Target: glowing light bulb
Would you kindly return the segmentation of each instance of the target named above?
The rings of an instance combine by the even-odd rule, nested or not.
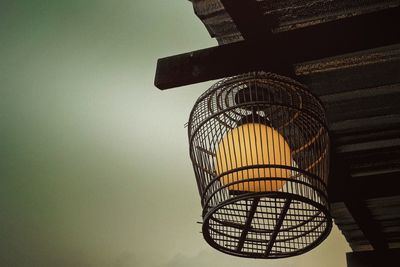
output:
[[[292,166],[292,160],[290,147],[282,135],[276,130],[266,125],[258,123],[247,123],[233,129],[226,134],[218,145],[216,153],[216,171],[218,175],[223,175],[220,180],[224,185],[228,185],[229,190],[234,191],[260,192],[277,191],[284,187],[285,181],[279,180],[274,180],[274,178],[289,178],[291,175],[291,170],[277,167],[255,166],[256,165],[279,165]],[[264,180],[248,181],[248,179],[256,179],[271,178],[270,180]],[[239,168],[243,168],[243,170],[235,170]],[[230,184],[234,182],[238,183]]]

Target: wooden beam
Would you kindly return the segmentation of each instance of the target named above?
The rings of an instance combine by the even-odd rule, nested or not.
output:
[[[331,152],[330,159],[330,167],[328,181],[328,194],[329,202],[333,203],[334,202],[343,202],[346,192],[353,190],[349,186],[349,180],[345,178],[349,178],[349,168],[348,163],[341,158],[339,154]],[[336,144],[335,139],[332,139],[331,144],[333,148]]]
[[[347,262],[347,267],[395,267],[399,266],[400,258],[400,249],[391,249],[384,251],[371,251],[355,252],[351,252],[346,254]]]
[[[307,74],[299,76],[298,80],[303,83],[306,84],[313,93],[319,96],[324,96],[332,94],[342,93],[361,89],[378,87],[387,85],[400,84],[400,60],[386,60],[384,61],[371,64],[347,67],[343,66],[332,70]],[[331,102],[335,100],[333,96],[324,98],[323,102]],[[340,86],[337,85],[340,80]]]
[[[335,147],[335,152],[340,153],[347,153],[358,152],[374,150],[381,149],[397,147],[400,147],[400,137],[394,137],[396,138],[388,139],[384,139],[365,142],[361,142],[349,144],[341,145]],[[379,158],[375,159],[379,161]]]
[[[237,28],[240,33],[245,40],[258,40],[270,37],[272,33],[271,28],[276,24],[270,16],[264,16],[256,1],[257,0],[220,0],[225,9],[225,11],[229,14]]]
[[[374,198],[380,198],[400,195],[400,189],[397,184],[400,178],[400,169],[398,163],[400,152],[399,147],[391,147],[389,148],[383,148],[372,150],[347,153],[339,153],[332,151],[331,156],[330,173],[328,181],[328,193],[330,202],[345,202],[348,198],[363,200]],[[332,147],[338,147],[338,141],[333,135],[332,142]]]
[[[188,53],[158,59],[154,85],[158,88],[162,90],[221,78],[231,76],[253,70],[262,69],[264,64],[261,62],[269,57],[258,53],[258,48],[254,48],[251,43],[244,41],[200,50]],[[278,67],[275,65],[271,64],[270,69]]]
[[[384,235],[380,226],[373,218],[369,210],[364,202],[358,199],[358,198],[353,192],[352,196],[347,198],[344,203],[354,220],[361,230],[368,241],[375,250],[388,250],[388,242],[385,240]]]
[[[394,124],[391,126],[394,128],[387,128],[389,127],[379,129],[378,127],[374,127],[374,129],[364,131],[360,132],[346,133],[342,134],[334,133],[336,142],[338,146],[345,144],[351,144],[365,142],[373,141],[375,140],[392,139],[400,136],[400,122],[398,125]],[[400,155],[400,153],[397,154]],[[387,150],[383,151],[384,152]],[[393,159],[393,154],[392,157]]]
[[[329,200],[331,203],[338,202],[343,202],[356,223],[361,230],[368,241],[375,250],[384,250],[388,248],[388,243],[384,238],[380,226],[373,218],[368,208],[367,208],[364,200],[374,197],[376,193],[387,195],[395,192],[387,191],[397,187],[397,179],[391,179],[391,183],[395,183],[389,185],[385,179],[387,177],[372,177],[354,178],[350,176],[349,167],[345,162],[338,154],[333,154],[332,159],[331,174],[329,178],[328,190]]]
[[[337,135],[354,134],[356,133],[361,134],[365,132],[373,130],[376,131],[390,130],[395,129],[399,129],[400,125],[400,114],[393,113],[395,114],[387,114],[379,116],[373,116],[362,118],[356,119],[344,120],[332,123],[330,123],[329,128],[330,131]]]
[[[320,99],[323,103],[326,110],[327,119],[330,124],[342,121],[363,119],[391,114],[400,114],[400,105],[398,105],[400,98],[400,83],[375,87],[368,86],[362,89],[348,89],[348,91],[340,93],[333,93],[329,95],[320,96]],[[345,82],[342,80],[348,77],[343,75],[343,79],[338,79],[330,84],[330,88],[334,91],[333,86],[340,87]],[[373,85],[373,81],[383,83],[383,76],[378,75],[369,78],[370,85]],[[398,75],[395,76],[400,80],[400,59],[398,62]],[[367,72],[360,72],[366,77],[372,73]],[[355,69],[353,73],[358,73]],[[309,89],[309,84],[305,82]],[[314,90],[315,92],[320,90]]]
[[[345,202],[351,199],[356,199],[362,201],[374,198],[382,198],[400,195],[400,189],[398,185],[398,182],[400,178],[400,170],[394,170],[382,173],[373,174],[355,177],[351,177],[350,174],[349,166],[344,164],[339,160],[332,159],[328,188],[329,201],[332,203],[337,202]]]
[[[291,31],[283,32],[272,35],[268,42],[250,41],[244,41],[164,58],[158,60],[155,81],[156,88],[166,89],[225,77],[256,70],[262,70],[280,73],[284,75],[293,76],[293,64],[325,58],[400,43],[400,27],[396,26],[400,24],[400,7],[385,10],[324,23]]]
[[[388,249],[388,243],[385,239],[380,225],[375,221],[366,205],[365,200],[373,198],[377,198],[393,196],[400,194],[400,190],[397,184],[400,177],[400,172],[363,176],[365,177],[351,177],[350,172],[349,165],[346,161],[340,154],[333,153],[328,188],[329,201],[332,203],[343,202],[356,223],[361,230],[368,241],[375,250],[384,250]]]
[[[388,173],[378,174],[360,177],[353,177],[349,178],[348,185],[343,185],[344,187],[349,186],[348,190],[350,195],[352,195],[352,198],[356,198],[361,200],[365,200],[375,198],[391,197],[392,196],[400,195],[400,189],[398,185],[400,178],[400,171],[395,171]]]

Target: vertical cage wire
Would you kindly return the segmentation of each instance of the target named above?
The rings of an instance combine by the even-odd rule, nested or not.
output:
[[[329,141],[324,110],[320,102],[301,84],[288,78],[266,72],[253,72],[228,78],[218,82],[199,97],[190,115],[188,126],[190,153],[203,207],[203,225],[202,230],[205,240],[213,247],[223,252],[237,256],[259,258],[282,258],[301,254],[315,247],[325,239],[331,230],[332,224],[327,197],[327,185],[329,157]]]

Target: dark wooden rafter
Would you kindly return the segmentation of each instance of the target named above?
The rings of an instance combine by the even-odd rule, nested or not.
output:
[[[367,128],[359,123],[353,122],[341,131],[336,130],[331,136],[332,147],[329,186],[328,186],[330,202],[344,202],[350,198],[358,199],[362,201],[369,199],[395,196],[400,194],[400,189],[398,186],[398,181],[400,177],[400,144],[399,142],[400,124],[396,124],[391,121],[387,123],[382,119],[374,122],[373,118],[369,118],[372,124]],[[339,133],[343,131],[347,133]]]
[[[352,134],[355,138],[354,141],[358,141],[357,135],[364,134],[366,137],[380,134],[376,130],[378,127],[382,129],[385,125],[381,120],[391,121],[393,124],[390,125],[400,124],[400,106],[398,105],[400,97],[400,83],[395,86],[382,86],[358,90],[348,90],[351,92],[345,93],[349,99],[342,98],[340,94],[332,95],[332,100],[323,97],[319,97],[328,111],[328,120],[333,130],[343,130],[348,133],[341,136],[349,136],[350,140]],[[365,133],[365,128],[372,124],[378,126],[373,128],[376,132]],[[369,81],[384,82],[378,79],[383,76],[370,77]],[[398,78],[400,81],[400,61],[398,62],[399,74]],[[368,93],[370,95],[360,95],[358,92]],[[335,82],[336,86],[340,87],[341,83]],[[391,137],[394,138],[399,137],[400,133]],[[400,131],[400,127],[389,127],[396,129]],[[364,130],[360,128],[359,125],[364,125]],[[389,135],[389,133],[381,134],[382,136]],[[390,89],[385,92],[386,87]],[[368,123],[367,119],[372,119]],[[366,71],[365,75],[370,74]]]
[[[278,73],[289,76],[293,76],[293,65],[334,56],[386,46],[400,43],[400,27],[395,26],[400,24],[400,7],[389,9],[320,24],[290,31],[273,34],[267,42],[257,41],[243,41],[164,58],[158,60],[155,82],[156,86],[161,89],[166,89],[225,77],[259,69]]]
[[[349,177],[347,176],[343,178],[335,175],[336,180],[341,180],[340,182],[336,181],[337,185],[333,186],[332,184],[329,190],[330,194],[329,195],[330,202],[345,202],[349,195],[353,198],[361,200],[365,200],[375,198],[390,197],[400,195],[400,189],[398,185],[400,177],[400,171],[392,171],[394,172],[357,177]]]
[[[272,17],[268,16],[264,16],[256,1],[257,0],[220,0],[226,11],[230,16],[236,27],[242,36],[246,40],[257,40],[269,38],[272,34],[271,28],[276,24]]]
[[[307,85],[313,93],[319,96],[327,96],[320,99],[324,102],[329,103],[337,101],[342,102],[342,100],[338,100],[339,97],[331,94],[338,94],[361,89],[372,88],[400,83],[400,65],[398,60],[387,60],[382,62],[371,64],[360,64],[360,65],[348,68],[344,67],[322,72],[313,73],[302,75],[297,79]],[[373,90],[373,93],[377,93],[382,90]],[[339,87],[337,81],[341,81]],[[355,96],[351,96],[352,99]]]
[[[369,210],[366,206],[362,201],[357,199],[353,195],[353,197],[346,199],[344,203],[357,225],[359,226],[365,237],[374,249],[375,250],[388,250],[388,244],[384,237],[382,230],[380,226],[373,218]]]
[[[400,253],[400,249],[392,249],[384,251],[375,251],[353,252],[347,253],[346,257],[347,259],[347,263],[348,267],[396,267],[399,265]]]
[[[378,198],[389,197],[393,196],[400,195],[400,189],[398,185],[400,177],[400,171],[395,171],[391,173],[378,174],[361,177],[355,177],[351,178],[350,188],[359,198],[364,200],[374,198]]]
[[[336,192],[341,192],[340,201],[343,201],[347,209],[351,215],[354,221],[362,232],[365,238],[369,243],[375,250],[384,250],[388,249],[388,244],[387,240],[385,240],[382,228],[373,218],[370,212],[362,198],[357,191],[358,188],[348,184],[347,185],[343,184],[343,189],[340,191],[336,190]],[[368,185],[370,192],[373,192],[372,187],[377,184],[377,180],[368,182],[373,182]],[[351,181],[351,177],[347,177],[347,181]],[[382,188],[380,188],[374,190],[378,190]]]
[[[328,193],[330,202],[345,202],[349,199],[356,199],[363,201],[368,199],[390,197],[400,195],[400,190],[398,183],[400,176],[400,171],[398,158],[400,154],[400,147],[391,147],[389,148],[371,149],[347,153],[332,152],[331,156],[330,177],[328,187]],[[332,139],[332,147],[338,147],[337,139]]]
[[[391,138],[387,138],[379,140],[375,140],[350,144],[340,145],[335,148],[336,152],[344,153],[359,152],[371,150],[375,149],[376,150],[382,149],[399,148],[400,146],[400,139],[397,135],[397,137]]]
[[[398,194],[397,183],[397,177],[394,175],[390,180],[385,174],[385,184],[380,181],[381,176],[374,175],[361,178],[354,178],[350,176],[349,166],[345,162],[340,154],[334,153],[332,157],[331,176],[329,187],[329,194],[330,202],[343,202],[357,225],[363,233],[364,236],[375,250],[384,250],[388,249],[388,243],[385,239],[380,225],[374,220],[369,210],[366,206],[364,200],[376,197],[384,197]]]
[[[330,195],[329,193],[330,202],[342,202],[346,201],[346,194],[351,194],[348,191],[352,193],[354,198],[357,198],[361,200],[365,200],[373,198],[379,198],[395,196],[400,194],[400,189],[398,185],[400,177],[400,171],[396,171],[389,173],[379,174],[361,177],[348,177],[348,179],[340,183],[340,186],[330,187],[329,189]],[[339,180],[340,177],[335,176],[335,180]]]

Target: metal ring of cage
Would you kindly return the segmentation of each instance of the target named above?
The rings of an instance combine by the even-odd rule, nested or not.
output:
[[[202,230],[205,240],[213,247],[223,252],[237,256],[259,258],[282,258],[301,254],[315,247],[325,239],[331,230],[332,224],[327,197],[327,185],[329,162],[329,141],[324,110],[320,102],[301,84],[288,78],[266,72],[252,72],[219,81],[198,98],[190,115],[188,127],[190,154],[203,206],[203,226]]]

